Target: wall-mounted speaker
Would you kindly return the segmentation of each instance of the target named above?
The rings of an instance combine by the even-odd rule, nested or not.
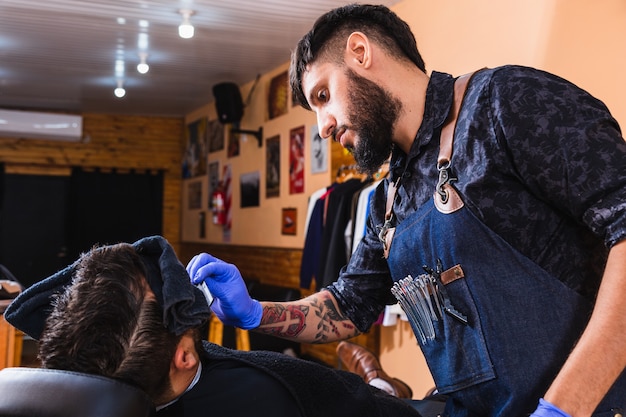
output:
[[[243,103],[240,90],[237,84],[230,82],[223,82],[213,86],[213,92],[215,99],[216,108],[219,121],[223,124],[230,123],[237,123],[241,121],[243,114]]]

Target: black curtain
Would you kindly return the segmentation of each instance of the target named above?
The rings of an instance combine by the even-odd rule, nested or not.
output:
[[[76,259],[80,253],[90,249],[95,244],[112,244],[120,242],[132,242],[146,236],[162,234],[163,180],[163,173],[142,173],[135,172],[125,173],[93,171],[85,171],[79,168],[73,168],[71,178],[69,205],[68,251],[72,259]]]
[[[6,174],[2,174],[0,183],[2,204],[0,218],[0,263],[9,269],[19,282],[27,287],[67,265],[67,243],[66,239],[67,221],[67,202],[69,190],[69,176]]]

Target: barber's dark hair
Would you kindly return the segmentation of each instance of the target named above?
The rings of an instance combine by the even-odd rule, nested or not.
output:
[[[382,46],[392,56],[400,60],[405,59],[415,64],[421,71],[426,72],[425,64],[418,50],[415,38],[409,26],[387,7],[380,5],[351,4],[331,10],[317,19],[312,28],[298,43],[291,56],[290,75],[290,83],[294,102],[310,110],[308,103],[302,88],[302,77],[308,66],[322,57],[331,61],[340,62],[345,45],[346,38],[354,31],[362,32]]]
[[[48,319],[40,341],[39,352],[42,367],[69,370],[106,376],[132,384],[142,389],[156,401],[170,389],[169,378],[170,364],[180,337],[168,332],[162,321],[162,309],[153,297],[145,297],[149,292],[142,261],[130,244],[117,245],[95,248],[81,256],[71,285],[56,298],[54,309]]]

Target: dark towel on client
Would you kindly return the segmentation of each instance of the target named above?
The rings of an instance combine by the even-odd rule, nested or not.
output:
[[[169,331],[179,335],[188,329],[202,325],[210,316],[211,312],[202,292],[190,284],[190,280],[185,268],[179,260],[167,240],[160,236],[153,236],[144,238],[132,244],[142,260],[145,268],[148,282],[163,310],[163,321]],[[10,304],[5,313],[5,317],[7,321],[36,340],[40,338],[45,322],[53,307],[54,296],[72,283],[77,261],[64,269],[26,289]]]

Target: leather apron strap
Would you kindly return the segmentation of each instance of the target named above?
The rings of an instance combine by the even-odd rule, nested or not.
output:
[[[463,203],[458,195],[450,185],[449,169],[452,152],[454,131],[461,106],[468,84],[472,77],[477,71],[460,76],[455,80],[454,87],[453,102],[450,111],[442,128],[440,139],[440,150],[437,163],[437,167],[440,173],[435,196],[435,205],[442,212],[447,213],[455,211],[462,207]],[[378,236],[383,244],[384,257],[388,258],[389,252],[395,231],[395,227],[391,227],[393,216],[393,206],[400,177],[396,182],[389,182],[387,192],[385,221],[379,232]]]

